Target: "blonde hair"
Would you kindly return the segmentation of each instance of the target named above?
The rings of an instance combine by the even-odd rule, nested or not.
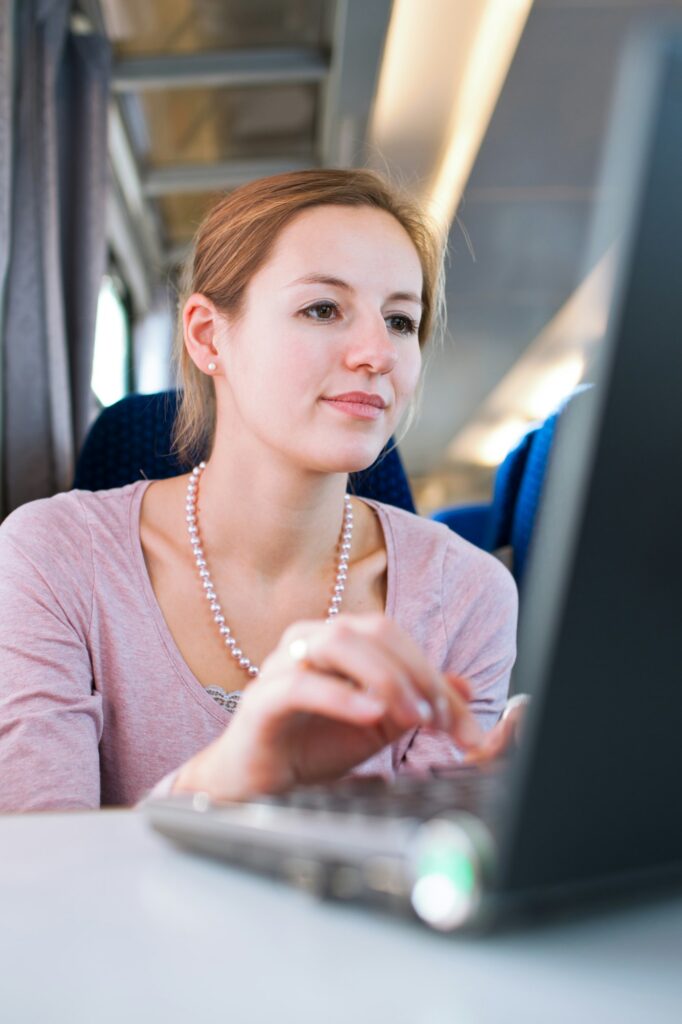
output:
[[[185,347],[181,313],[187,299],[194,291],[205,295],[227,316],[237,317],[241,313],[245,293],[251,279],[267,260],[282,229],[300,212],[310,207],[326,205],[365,206],[387,211],[402,225],[411,239],[419,256],[423,278],[422,296],[423,312],[419,330],[419,341],[422,348],[432,333],[441,336],[444,326],[443,271],[444,246],[438,232],[414,199],[373,171],[362,169],[317,169],[282,174],[249,182],[229,193],[212,208],[199,227],[194,240],[193,249],[185,268],[179,300],[179,319],[175,349],[175,359],[181,393],[173,433],[173,447],[180,461],[189,465],[210,453],[215,429],[216,406],[213,380],[195,366]]]

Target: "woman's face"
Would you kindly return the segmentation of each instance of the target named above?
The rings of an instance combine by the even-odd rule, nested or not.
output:
[[[407,232],[389,213],[368,207],[318,206],[302,212],[280,233],[269,261],[254,275],[247,289],[242,314],[235,320],[220,318],[216,341],[221,371],[216,377],[218,417],[226,417],[230,436],[243,429],[262,443],[309,469],[325,472],[352,472],[370,466],[394,430],[417,384],[422,363],[417,331],[421,314],[422,271],[418,254]]]

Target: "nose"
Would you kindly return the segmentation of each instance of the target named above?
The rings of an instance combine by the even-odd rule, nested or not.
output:
[[[368,315],[355,325],[352,339],[349,343],[346,354],[346,361],[348,366],[353,369],[366,367],[374,373],[383,374],[390,372],[395,366],[398,358],[395,342],[391,337],[382,316]]]

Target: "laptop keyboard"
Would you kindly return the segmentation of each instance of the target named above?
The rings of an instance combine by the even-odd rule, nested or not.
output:
[[[244,803],[212,803],[205,794],[179,795],[148,802],[147,809],[153,827],[184,847],[229,861],[233,864],[278,876],[319,896],[379,902],[394,909],[416,913],[434,927],[451,927],[476,913],[484,876],[494,858],[492,834],[496,808],[505,788],[506,766],[498,764],[484,769],[460,766],[422,776],[406,775],[389,782],[378,776],[356,776],[328,785],[301,787],[281,796],[263,796]],[[420,877],[437,863],[438,871],[450,870],[455,879],[460,878],[465,858],[466,891],[454,893],[457,914],[453,918],[447,900],[422,899]],[[439,884],[457,888],[454,882],[441,878]]]
[[[464,810],[485,820],[493,811],[503,788],[503,772],[499,766],[483,769],[475,767],[458,766],[450,769],[443,769],[424,776],[407,775],[398,777],[389,783],[380,776],[353,777],[328,785],[301,787],[283,795],[254,798],[251,803],[301,810],[312,814],[316,812],[385,818],[410,818],[425,820],[452,809]]]

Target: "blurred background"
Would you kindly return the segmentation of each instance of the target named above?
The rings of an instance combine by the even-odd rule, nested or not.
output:
[[[447,295],[448,331],[443,347],[431,350],[421,416],[400,447],[420,511],[488,497],[495,468],[532,422],[543,419],[580,381],[604,327],[604,297],[608,282],[608,250],[585,257],[609,107],[623,42],[635,24],[682,10],[682,1],[634,0],[76,0],[69,16],[72,32],[105,34],[114,49],[108,96],[107,264],[99,295],[92,385],[100,407],[131,391],[154,392],[171,386],[170,357],[177,273],[199,220],[220,193],[252,178],[295,168],[360,165],[385,170],[420,196],[449,236]]]

